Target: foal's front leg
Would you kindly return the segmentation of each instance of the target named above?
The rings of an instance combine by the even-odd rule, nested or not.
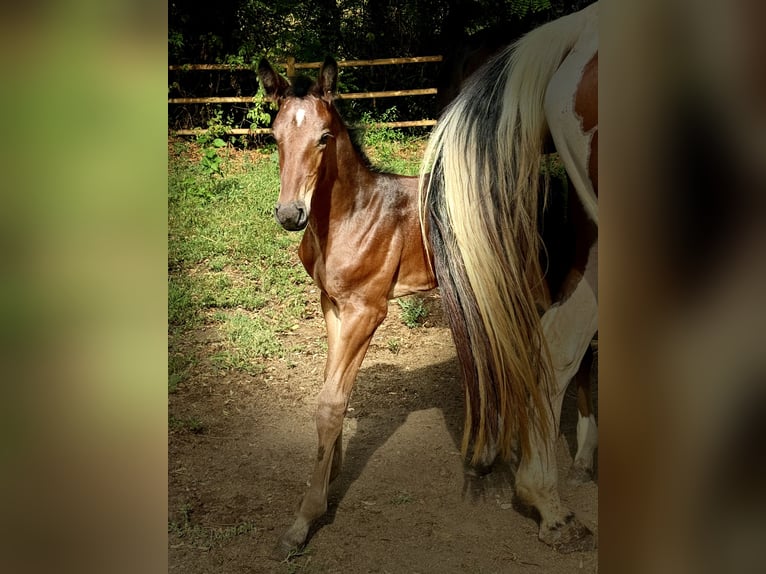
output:
[[[302,501],[294,523],[281,537],[276,549],[277,556],[283,558],[291,552],[301,547],[306,541],[311,524],[326,512],[329,482],[339,474],[342,457],[342,425],[352,388],[374,332],[384,319],[387,311],[386,298],[374,304],[352,300],[336,304],[323,292],[322,304],[328,335],[328,353],[324,384],[318,398],[316,421],[318,436],[318,446],[316,460],[309,487]]]

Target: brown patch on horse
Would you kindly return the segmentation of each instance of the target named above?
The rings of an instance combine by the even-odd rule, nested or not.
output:
[[[588,216],[583,205],[575,193],[570,193],[569,209],[568,216],[575,231],[574,238],[574,246],[570,269],[563,280],[555,298],[555,302],[562,303],[568,299],[584,276],[592,245],[598,240],[598,229],[596,225]]]
[[[590,249],[598,239],[598,228],[585,211],[585,208],[576,193],[572,192],[568,195],[569,199],[568,205],[567,218],[573,231],[571,239],[571,252],[563,255],[564,259],[561,264],[569,266],[561,269],[566,274],[552,294],[553,299],[550,303],[562,303],[568,299],[583,278],[590,254]]]
[[[593,57],[584,68],[582,77],[575,95],[575,112],[581,119],[584,133],[593,132],[589,157],[588,171],[594,190],[598,196],[598,52]]]
[[[598,53],[596,53],[586,65],[576,91],[574,111],[581,121],[583,133],[592,133],[588,165],[588,174],[596,194],[598,196]],[[596,225],[590,220],[575,193],[571,195],[569,216],[577,232],[572,267],[562,284],[556,302],[564,302],[572,293],[582,279],[587,264],[591,246],[597,239],[598,231]]]

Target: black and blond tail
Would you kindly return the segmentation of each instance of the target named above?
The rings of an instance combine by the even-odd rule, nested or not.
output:
[[[541,26],[498,55],[478,71],[437,123],[428,145],[421,174],[421,214],[428,227],[435,268],[464,376],[466,399],[466,423],[463,442],[464,453],[473,438],[473,463],[479,462],[485,450],[496,445],[507,459],[517,439],[523,454],[528,453],[533,429],[546,439],[551,435],[549,417],[536,414],[551,408],[548,397],[552,382],[550,360],[542,333],[537,302],[544,282],[539,260],[538,207],[548,188],[540,179],[543,144],[547,131],[543,101],[548,82],[582,31],[584,20],[579,12]]]

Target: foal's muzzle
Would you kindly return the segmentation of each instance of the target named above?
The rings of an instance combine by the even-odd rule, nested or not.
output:
[[[308,221],[308,210],[304,202],[300,200],[284,204],[278,204],[275,210],[275,217],[279,224],[285,229],[289,231],[298,231],[304,229]]]

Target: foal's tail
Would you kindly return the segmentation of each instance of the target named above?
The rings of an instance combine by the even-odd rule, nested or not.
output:
[[[541,158],[547,127],[542,104],[548,82],[583,29],[581,12],[548,23],[530,33],[482,67],[440,119],[429,141],[421,174],[421,214],[429,234],[435,270],[458,353],[465,384],[466,416],[463,444],[465,454],[473,437],[473,463],[477,463],[497,446],[505,458],[510,457],[514,442],[518,439],[523,455],[529,452],[532,431],[544,439],[554,432],[543,409],[551,409],[548,392],[552,383],[550,359],[542,332],[538,305],[545,288],[539,257],[541,246],[538,230],[538,209],[547,192],[547,181],[540,178]]]

